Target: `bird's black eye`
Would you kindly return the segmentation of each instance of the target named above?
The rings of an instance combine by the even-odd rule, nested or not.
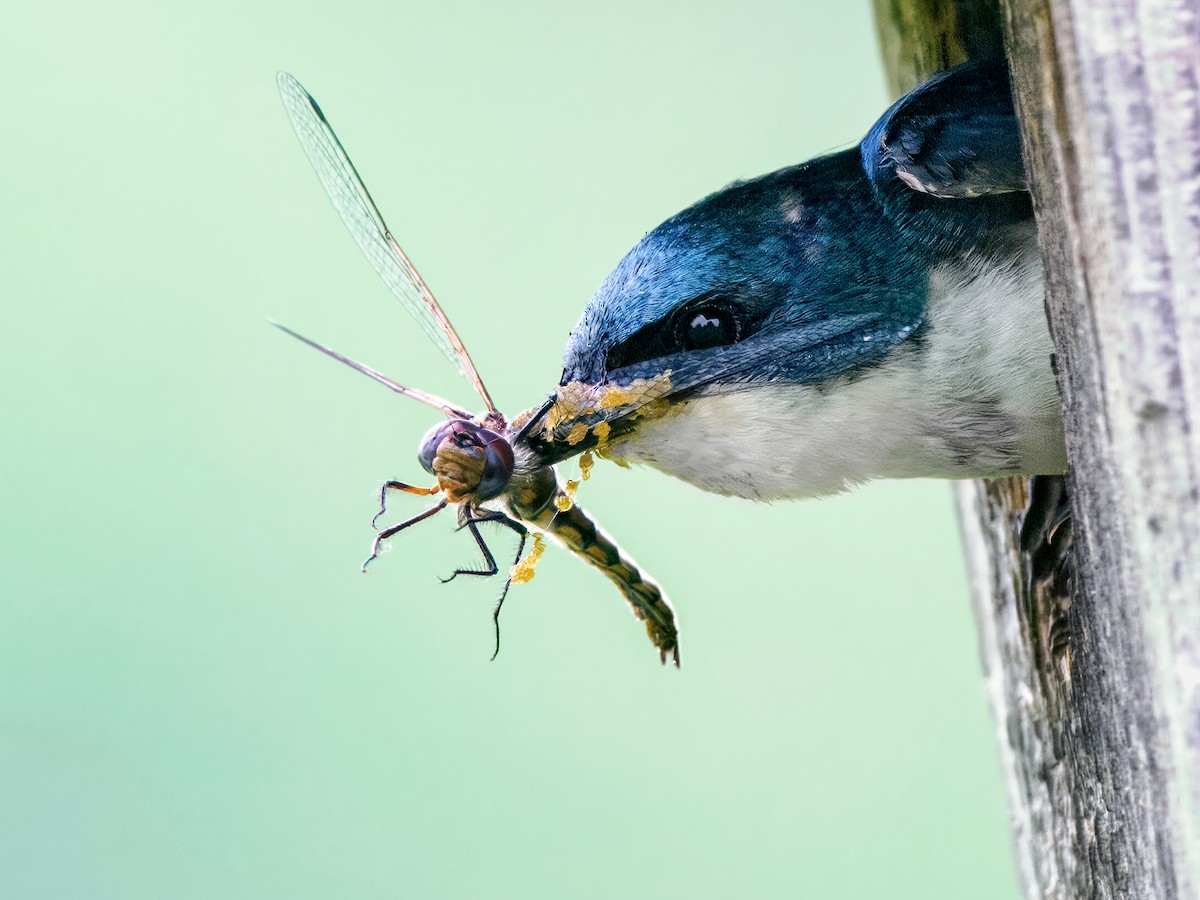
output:
[[[765,295],[761,309],[755,309],[739,299],[712,292],[694,298],[665,317],[644,326],[608,350],[605,362],[609,372],[637,363],[680,352],[697,351],[729,345],[745,339],[754,333],[770,308],[771,295]]]
[[[688,311],[681,318],[679,325],[679,345],[686,350],[698,350],[731,344],[737,341],[739,337],[738,321],[728,310],[717,307],[706,306]]]

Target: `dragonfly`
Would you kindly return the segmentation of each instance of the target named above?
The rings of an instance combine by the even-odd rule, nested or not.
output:
[[[434,504],[404,521],[377,531],[363,571],[379,556],[384,544],[399,533],[453,506],[457,511],[458,527],[471,535],[483,558],[483,566],[457,569],[443,582],[462,576],[496,577],[501,570],[479,526],[490,523],[509,529],[518,537],[517,549],[493,614],[496,644],[493,660],[499,652],[499,614],[512,583],[528,581],[544,547],[541,535],[547,535],[608,578],[625,598],[635,616],[643,622],[661,661],[679,665],[679,635],[673,608],[662,590],[573,499],[578,480],[562,484],[553,466],[522,463],[513,448],[551,405],[528,410],[509,421],[496,406],[459,335],[424,280],[392,234],[366,186],[319,105],[294,77],[281,71],[276,78],[283,103],[294,130],[323,187],[356,243],[378,274],[425,333],[473,387],[485,409],[476,415],[449,401],[401,383],[279,323],[271,324],[308,346],[378,382],[394,392],[440,411],[447,418],[428,430],[418,447],[418,463],[436,482],[427,487],[390,479],[382,483],[373,529],[386,511],[388,494],[398,493],[435,498]],[[586,478],[591,457],[585,454],[581,477]],[[528,555],[522,557],[531,532],[534,544]]]

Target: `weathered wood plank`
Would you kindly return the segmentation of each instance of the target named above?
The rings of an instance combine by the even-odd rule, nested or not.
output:
[[[982,652],[1006,776],[1019,866],[1027,897],[1197,898],[1200,894],[1200,501],[1200,186],[1200,2],[1196,0],[1004,0],[1004,19],[1037,211],[1070,449],[1074,519],[1054,528],[1055,481],[1037,479],[1025,531],[1027,554],[1016,530],[1030,485],[1015,479],[962,485],[958,492],[977,608]],[[993,37],[963,33],[989,24],[988,3],[876,0],[882,47],[896,90],[905,90],[942,67],[974,55],[965,48],[993,46]],[[1073,579],[1061,551],[1074,538],[1079,575]]]
[[[1060,813],[1076,822],[1075,846],[1057,848],[1074,867],[1075,896],[1168,898],[1200,896],[1200,467],[1196,419],[1200,409],[1200,5],[1184,0],[1012,0],[1005,4],[1016,90],[1036,202],[1072,465],[1071,480],[1080,583],[1068,616],[1071,640],[1064,683],[1070,708],[1068,767],[1072,804],[1057,799]]]
[[[1067,769],[1060,764],[1067,745],[1066,708],[1061,692],[1064,656],[1069,650],[1065,625],[1071,597],[1070,525],[1053,528],[1065,501],[1062,478],[1004,479],[958,483],[955,489],[972,590],[982,660],[1006,786],[1018,872],[1026,897],[1073,898],[1075,820],[1069,813],[1071,794]],[[884,60],[895,93],[903,93],[942,69],[969,59],[987,58],[1004,52],[1000,0],[876,0],[876,18]],[[1029,519],[1023,546],[1020,528]]]
[[[876,25],[885,69],[893,95],[898,97],[927,80],[931,76],[968,60],[993,58],[1004,53],[1000,10],[996,0],[875,0]]]

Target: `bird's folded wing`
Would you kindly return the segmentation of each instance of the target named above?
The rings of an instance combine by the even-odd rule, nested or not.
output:
[[[947,200],[1028,191],[1021,153],[1019,129],[1013,106],[1010,77],[1005,61],[1000,58],[961,66],[931,80],[899,100],[878,121],[861,144],[864,169],[877,191],[892,192],[905,188]]]

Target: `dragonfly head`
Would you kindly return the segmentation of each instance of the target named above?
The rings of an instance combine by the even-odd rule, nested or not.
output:
[[[447,499],[454,504],[469,500],[485,501],[497,497],[506,490],[513,474],[514,460],[512,447],[504,437],[469,420],[452,419],[434,426],[423,438],[418,453],[418,460],[424,469],[435,476]]]

